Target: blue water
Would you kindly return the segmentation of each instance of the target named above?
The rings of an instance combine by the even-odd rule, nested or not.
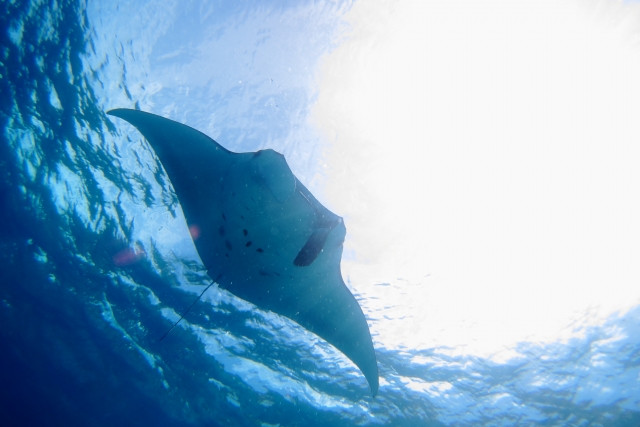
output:
[[[322,138],[297,126],[316,94],[308,89],[318,57],[330,49],[350,3],[283,2],[277,7],[243,3],[231,7],[221,2],[163,2],[1,1],[0,91],[2,139],[0,146],[0,335],[0,425],[244,425],[248,426],[359,425],[507,425],[640,426],[640,306],[583,331],[573,339],[555,344],[519,344],[516,357],[502,363],[462,354],[452,349],[388,349],[379,339],[375,342],[381,377],[380,395],[371,399],[365,379],[340,353],[291,322],[258,309],[213,286],[182,322],[163,342],[158,339],[208,282],[198,261],[170,184],[141,137],[121,123],[116,126],[104,115],[108,108],[134,106],[195,125],[235,151],[272,147],[286,154],[312,188],[318,173],[316,150]],[[220,61],[204,64],[192,60],[200,49],[210,49]],[[370,318],[373,333],[384,326],[384,315]]]

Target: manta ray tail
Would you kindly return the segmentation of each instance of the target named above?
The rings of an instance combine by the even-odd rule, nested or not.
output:
[[[180,316],[178,320],[159,338],[159,341],[163,341],[166,337],[183,319],[197,302],[201,299],[204,294],[215,282],[215,281],[210,282],[206,287],[200,294],[187,308]]]

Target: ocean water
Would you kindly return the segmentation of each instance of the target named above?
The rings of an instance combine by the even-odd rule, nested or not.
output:
[[[129,126],[109,120],[104,112],[113,107],[137,107],[195,126],[236,152],[270,147],[285,154],[293,169],[312,190],[322,191],[322,136],[304,123],[314,98],[315,68],[320,58],[336,46],[351,2],[280,2],[278,6],[243,2],[173,1],[2,1],[0,60],[0,199],[0,336],[0,425],[222,425],[257,426],[358,425],[413,426],[469,425],[640,426],[640,306],[612,315],[595,325],[576,326],[573,334],[555,342],[521,342],[506,351],[511,357],[487,358],[449,346],[389,346],[381,332],[392,317],[402,317],[402,307],[387,305],[350,283],[370,322],[380,370],[380,392],[373,399],[360,372],[335,349],[286,319],[261,310],[213,286],[164,340],[159,339],[209,282],[195,252],[171,185],[146,142]],[[372,286],[404,293],[419,284],[400,279]],[[215,61],[202,62],[202,52],[210,52]]]

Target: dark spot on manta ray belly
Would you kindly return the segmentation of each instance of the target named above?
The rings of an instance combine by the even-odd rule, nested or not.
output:
[[[245,229],[243,229],[243,235],[246,236],[248,235],[248,231]]]
[[[225,240],[225,244],[226,248],[230,251],[232,250],[232,246],[230,241],[229,240]]]
[[[246,242],[245,246],[248,247],[249,247],[253,244],[251,243],[253,242],[250,241]]]
[[[220,235],[220,236],[224,236],[225,234],[225,230],[224,226],[220,226],[218,230],[218,231]]]
[[[257,252],[262,253],[265,251],[261,248],[257,248],[256,251]]]

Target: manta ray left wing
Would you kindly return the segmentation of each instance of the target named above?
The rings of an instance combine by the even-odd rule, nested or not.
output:
[[[369,328],[360,306],[343,281],[340,269],[343,243],[346,231],[342,219],[324,207],[293,174],[282,155],[272,150],[244,153],[233,153],[202,133],[185,125],[142,111],[117,108],[108,112],[129,122],[141,132],[154,149],[170,179],[180,202],[187,222],[201,231],[194,243],[210,277],[216,277],[220,286],[263,309],[270,310],[290,318],[335,346],[356,364],[364,374],[375,397],[378,389],[378,369]]]

